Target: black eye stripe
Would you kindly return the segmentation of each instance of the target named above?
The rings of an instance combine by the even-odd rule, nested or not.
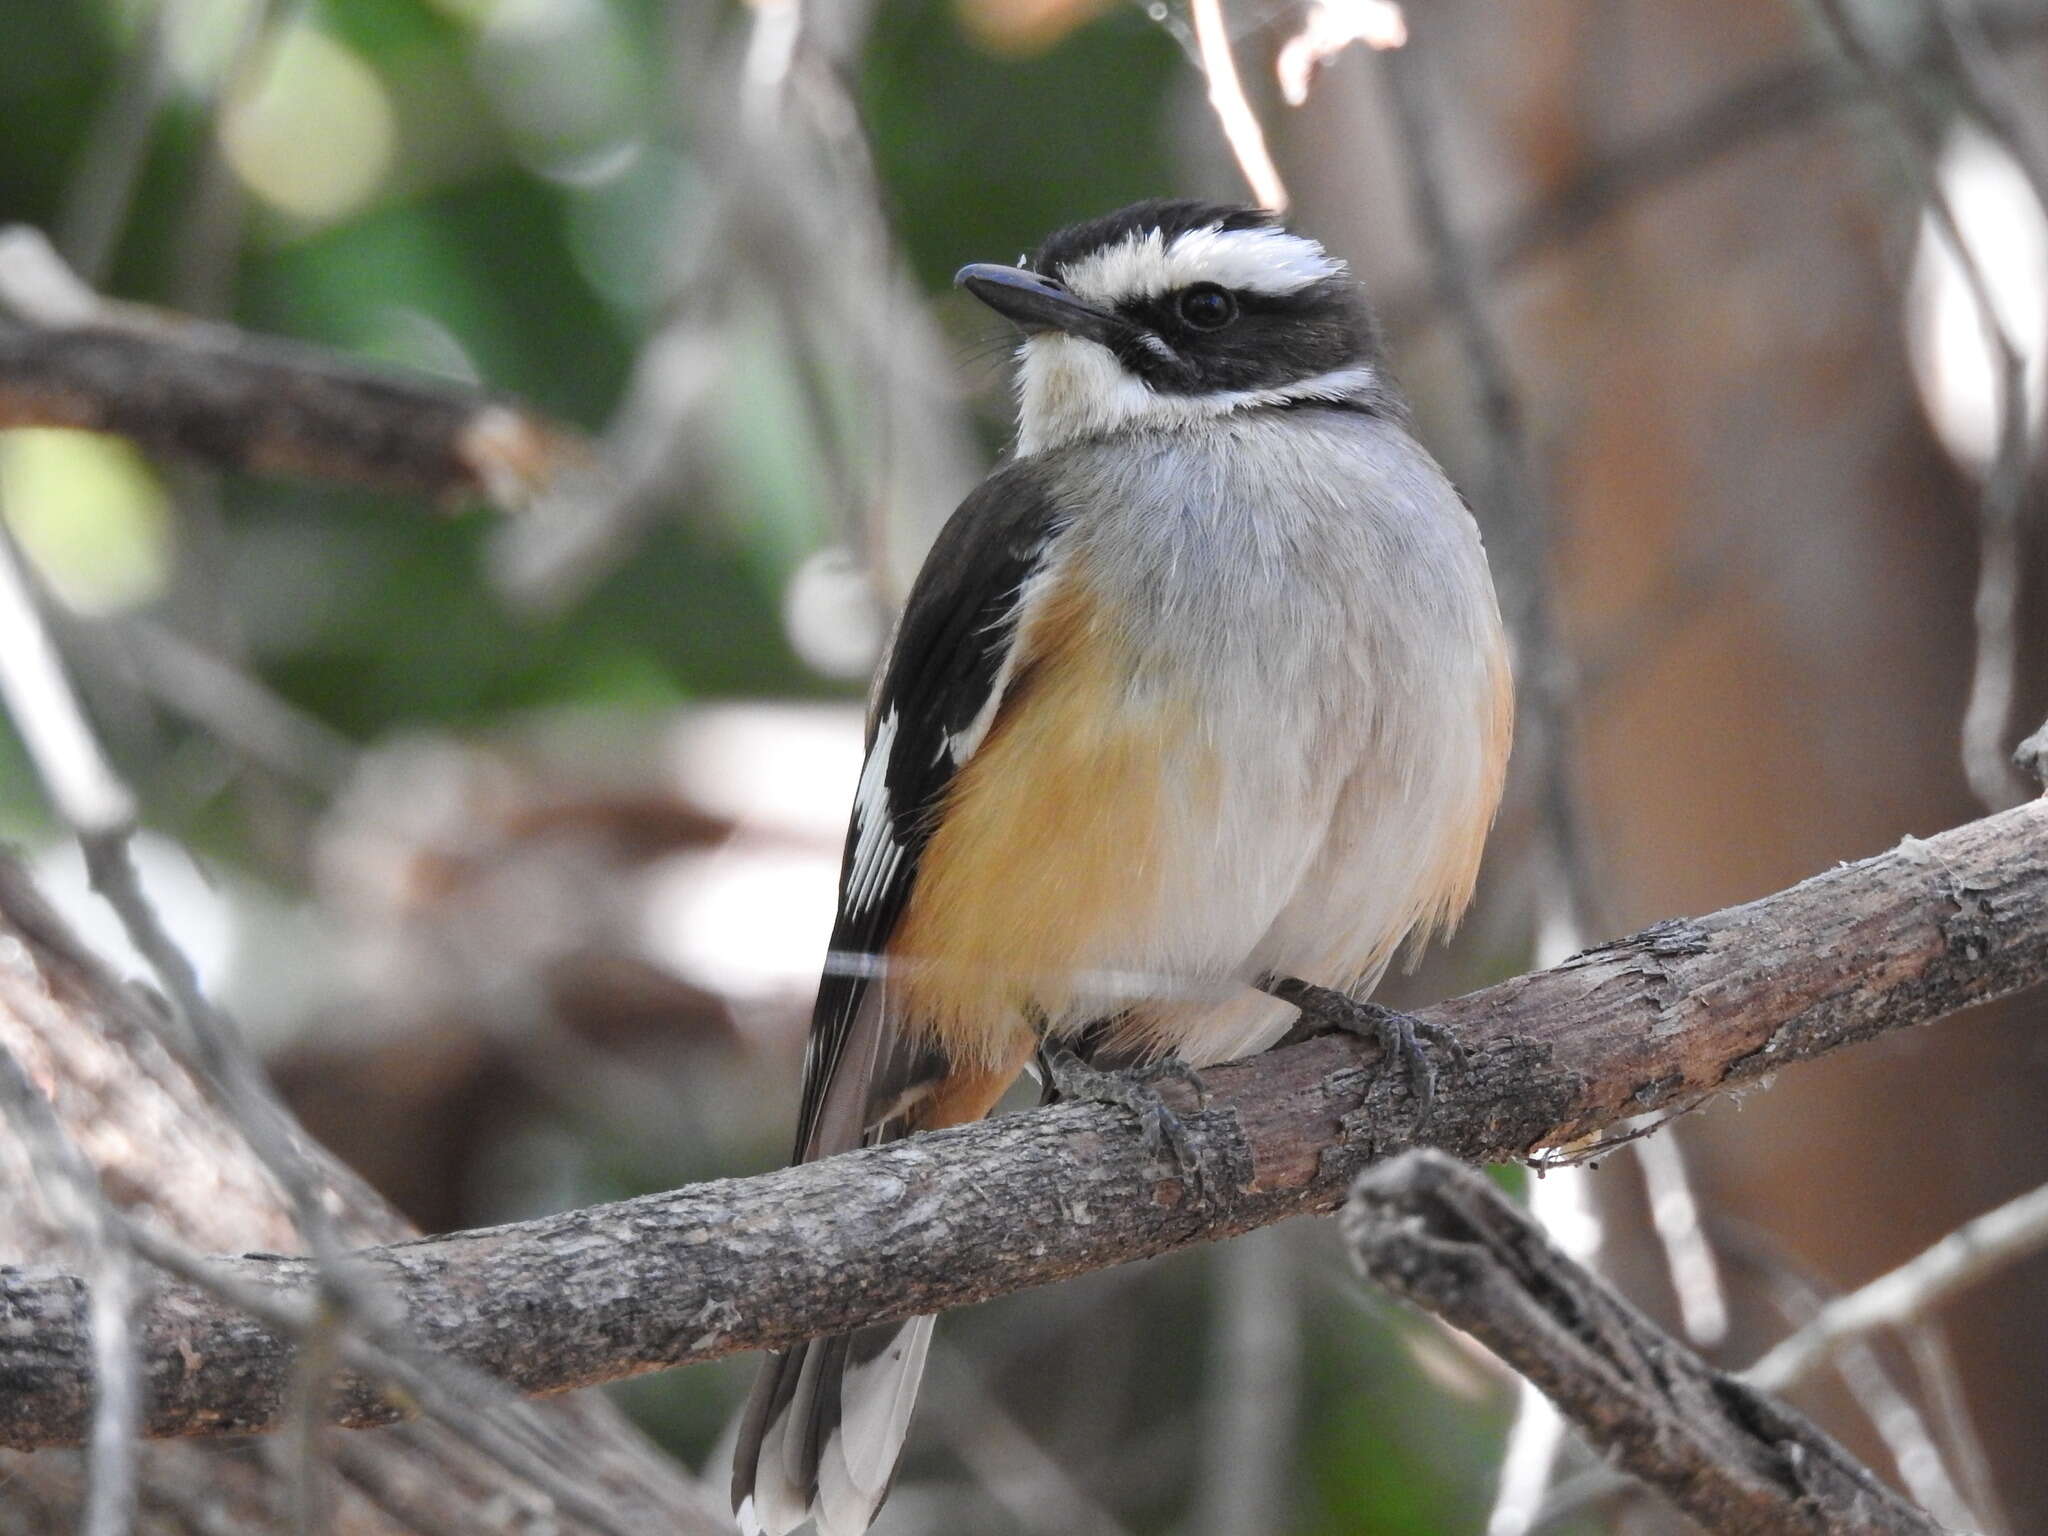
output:
[[[1180,395],[1273,388],[1347,367],[1372,364],[1378,354],[1377,332],[1354,284],[1336,277],[1282,295],[1202,283],[1109,302],[1130,328],[1110,347],[1125,371],[1159,393]],[[1215,326],[1191,322],[1180,306],[1189,295],[1204,286],[1224,294],[1232,307],[1229,321]]]
[[[1354,300],[1340,280],[1326,280],[1286,294],[1272,294],[1253,289],[1233,289],[1207,282],[1191,284],[1181,288],[1110,301],[1117,312],[1141,324],[1170,328],[1178,317],[1180,300],[1197,290],[1212,289],[1229,295],[1237,315],[1307,320],[1349,310]]]

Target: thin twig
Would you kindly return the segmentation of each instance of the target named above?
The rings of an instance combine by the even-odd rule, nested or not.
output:
[[[1551,1502],[1546,1496],[1566,1442],[1567,1422],[1548,1397],[1532,1383],[1523,1378],[1517,1382],[1514,1410],[1495,1479],[1495,1489],[1485,1528],[1486,1536],[1524,1536],[1542,1523]],[[1580,1170],[1565,1170],[1566,1176],[1579,1176]]]
[[[567,1515],[608,1536],[653,1536],[625,1519],[562,1470],[565,1449],[540,1420],[521,1412],[504,1412],[509,1403],[496,1384],[446,1358],[414,1355],[409,1344],[391,1347],[392,1323],[366,1318],[357,1302],[350,1300],[349,1330],[337,1339],[338,1356],[354,1370],[393,1387],[408,1411],[424,1412],[515,1477],[531,1484]],[[157,1267],[178,1276],[289,1339],[305,1338],[320,1328],[319,1305],[308,1298],[250,1282],[143,1227],[127,1223],[123,1229],[127,1243]],[[274,1407],[281,1417],[287,1398],[281,1393]]]
[[[1484,296],[1473,252],[1457,228],[1444,184],[1443,161],[1421,74],[1428,60],[1412,46],[1379,58],[1379,74],[1400,138],[1408,201],[1467,364],[1487,457],[1480,507],[1494,533],[1495,558],[1509,592],[1508,621],[1518,663],[1523,770],[1533,780],[1538,813],[1530,843],[1532,927],[1537,964],[1552,964],[1580,948],[1594,915],[1594,887],[1570,771],[1575,712],[1569,661],[1550,610],[1551,520],[1528,441],[1524,408]],[[1543,1395],[1525,1391],[1519,1397],[1488,1525],[1489,1536],[1519,1536],[1536,1509],[1563,1441],[1563,1420]],[[1582,1199],[1583,1219],[1598,1225],[1591,1201]],[[1575,1183],[1585,1176],[1566,1170],[1557,1177]]]
[[[1918,10],[1949,51],[1941,67],[1966,110],[2011,157],[2021,171],[2038,206],[2048,213],[2048,168],[2031,139],[2019,103],[2017,87],[1986,30],[1984,13],[1957,0],[1917,0]]]
[[[1525,1530],[1531,1533],[1544,1531],[1561,1521],[1570,1518],[1595,1505],[1621,1494],[1642,1492],[1642,1486],[1637,1480],[1604,1464],[1588,1467],[1557,1483],[1551,1490],[1541,1506],[1530,1518]]]
[[[1905,1491],[1944,1524],[1984,1536],[1993,1536],[1993,1528],[1966,1502],[1925,1418],[1866,1340],[1846,1345],[1835,1363],[1842,1384],[1887,1448]],[[1770,1235],[1741,1223],[1723,1224],[1728,1248],[1761,1275],[1764,1287],[1787,1324],[1795,1328],[1810,1322],[1830,1298],[1828,1291],[1794,1261]]]
[[[176,223],[178,234],[173,256],[172,301],[190,312],[210,317],[226,314],[232,306],[248,193],[225,152],[224,121],[245,105],[262,85],[290,28],[302,21],[309,0],[251,0],[235,19],[236,32],[223,66],[207,95],[205,129],[189,192]]]
[[[1567,1442],[1567,1422],[1555,1403],[1524,1378],[1518,1382],[1514,1414],[1501,1456],[1493,1502],[1487,1517],[1486,1536],[1526,1536],[1545,1506],[1545,1494]],[[1578,1264],[1594,1267],[1606,1235],[1592,1186],[1592,1168],[1568,1166],[1542,1172],[1529,1182],[1526,1203],[1531,1219]]]
[[[1472,382],[1489,462],[1478,508],[1488,524],[1509,591],[1507,619],[1519,662],[1520,752],[1537,787],[1539,880],[1555,886],[1548,922],[1566,952],[1578,946],[1594,917],[1594,889],[1577,802],[1570,780],[1574,713],[1569,672],[1550,605],[1548,575],[1551,520],[1528,443],[1526,418],[1503,347],[1480,290],[1477,263],[1453,219],[1444,189],[1434,121],[1422,91],[1426,56],[1413,46],[1377,55],[1379,74],[1400,135],[1409,204],[1449,311]],[[1538,962],[1553,962],[1562,955],[1541,955]]]
[[[327,794],[341,789],[354,770],[359,752],[347,737],[269,689],[257,678],[158,622],[131,618],[111,627],[127,662],[135,668],[142,690],[170,711],[195,723],[240,756],[281,776]]]
[[[56,219],[57,243],[71,265],[94,284],[104,279],[127,221],[170,81],[169,34],[187,0],[149,0],[134,43],[123,52],[111,86],[81,146]]]
[[[1649,1137],[1635,1143],[1653,1226],[1662,1245],[1682,1324],[1689,1342],[1708,1349],[1723,1342],[1729,1327],[1729,1310],[1712,1244],[1707,1236],[1676,1128],[1667,1134]]]
[[[132,1315],[136,1299],[135,1267],[130,1251],[114,1235],[118,1221],[93,1170],[53,1112],[51,1105],[13,1055],[0,1049],[0,1106],[10,1127],[28,1148],[37,1184],[51,1213],[75,1234],[89,1281],[93,1403],[82,1536],[129,1536],[137,1503],[137,1449],[142,1413],[142,1368]]]
[[[333,1450],[334,1469],[349,1487],[394,1522],[406,1536],[476,1536],[477,1521],[474,1509],[459,1506],[451,1512],[445,1500],[447,1469],[432,1457],[409,1455],[410,1447],[384,1447],[357,1437],[341,1437]],[[482,1494],[475,1500],[508,1530],[522,1533],[529,1525],[546,1532],[549,1512],[540,1496],[511,1482]]]
[[[1283,43],[1275,59],[1275,73],[1285,101],[1295,108],[1306,104],[1315,78],[1328,62],[1357,42],[1377,51],[1403,47],[1409,38],[1405,12],[1392,0],[1310,0],[1296,31]]]
[[[1769,64],[1725,90],[1611,151],[1583,162],[1528,206],[1508,215],[1477,241],[1485,272],[1501,278],[1584,236],[1613,214],[1766,138],[1807,127],[1873,95],[1869,83],[1835,57],[1801,57]],[[2033,47],[2048,28],[2048,14],[2035,5],[1982,6],[1972,14],[1993,50]],[[1414,285],[1383,296],[1383,308],[1391,320],[1412,323],[1435,303],[1435,273]],[[1937,74],[1944,66],[1940,46],[1931,41],[1904,54],[1898,68],[1915,78]]]
[[[1212,1363],[1203,1401],[1205,1449],[1193,1502],[1198,1530],[1208,1536],[1242,1536],[1249,1532],[1281,1532],[1292,1525],[1289,1493],[1294,1486],[1289,1459],[1295,1451],[1302,1341],[1299,1283],[1288,1231],[1258,1233],[1229,1244],[1213,1256],[1212,1272],[1217,1314],[1210,1327]]]
[[[787,246],[793,234],[801,259],[764,260],[757,267],[801,344],[796,357],[818,435],[834,470],[841,535],[882,610],[893,608],[904,595],[894,527],[906,512],[920,535],[949,509],[955,487],[930,479],[932,449],[960,431],[947,370],[888,217],[888,202],[854,86],[871,7],[825,7],[788,0],[786,24],[777,5],[758,9],[742,118],[751,131],[737,155],[757,171],[730,209],[744,234],[740,250]],[[761,171],[787,191],[772,211],[757,194]],[[949,506],[925,505],[936,488]],[[861,377],[862,387],[847,393],[847,377]]]
[[[1201,62],[1208,81],[1208,102],[1257,203],[1275,212],[1284,212],[1289,204],[1288,192],[1267,147],[1262,127],[1246,96],[1232,48],[1220,0],[1189,0],[1190,13]]]
[[[330,1469],[323,1442],[326,1434],[325,1399],[340,1360],[340,1346],[348,1323],[346,1299],[328,1295],[314,1309],[307,1331],[300,1338],[282,1443],[276,1449],[281,1460],[287,1526],[293,1536],[324,1536],[332,1523],[328,1479]]]
[[[1076,1481],[1070,1470],[1044,1448],[1010,1414],[983,1382],[976,1367],[962,1360],[957,1351],[942,1348],[934,1352],[934,1379],[945,1435],[959,1457],[994,1502],[1006,1508],[1025,1536],[1130,1536],[1126,1528]]]
[[[132,824],[135,812],[133,797],[105,760],[63,671],[48,627],[40,621],[27,570],[11,535],[0,521],[0,695],[62,820],[85,835],[119,834]]]
[[[232,1020],[209,999],[190,960],[167,930],[142,886],[130,846],[133,804],[87,727],[11,541],[0,525],[0,690],[57,809],[81,842],[92,884],[116,913],[130,942],[163,983],[172,1011],[138,1010],[138,1016],[208,1085],[288,1199],[296,1226],[314,1254],[323,1305],[339,1306],[361,1336],[340,1341],[341,1357],[397,1382],[429,1412],[454,1415],[466,1438],[607,1536],[631,1536],[608,1508],[558,1470],[538,1444],[518,1445],[482,1416],[450,1382],[449,1367],[409,1357],[387,1302],[358,1267],[346,1259],[327,1198],[329,1187]],[[126,1242],[161,1266],[186,1262],[174,1245],[149,1240],[139,1227],[122,1222]],[[292,1337],[318,1336],[319,1310],[296,1305],[279,1313]],[[119,1321],[98,1316],[100,1289],[94,1288],[95,1341],[123,1342]],[[106,1285],[107,1305],[127,1306],[123,1283],[117,1279]],[[133,1418],[139,1412],[111,1386],[106,1399]],[[220,1276],[208,1268],[203,1282],[217,1288]],[[133,1485],[116,1475],[110,1486],[118,1491]],[[240,1299],[246,1310],[255,1292],[246,1287]]]
[[[1961,1379],[1943,1330],[1929,1319],[1907,1331],[1908,1349],[1925,1398],[1940,1428],[1940,1440],[1960,1474],[1966,1505],[1978,1515],[1981,1536],[2008,1536],[2013,1529],[1980,1434],[1973,1419]]]
[[[804,420],[823,460],[836,537],[867,581],[879,632],[912,573],[905,563],[970,487],[980,468],[945,348],[893,235],[852,82],[870,7],[775,2],[754,8],[744,58],[734,69],[703,6],[675,6],[675,105],[693,149],[691,174],[702,210],[673,272],[665,275],[663,321],[638,352],[629,386],[604,435],[605,484],[565,483],[535,515],[504,527],[491,550],[493,576],[510,600],[551,612],[573,600],[628,553],[646,522],[668,507],[723,429],[721,385],[764,298],[786,329]]]
[[[1956,1292],[2048,1243],[2048,1184],[1961,1225],[1914,1258],[1846,1296],[1827,1304],[1813,1321],[1771,1349],[1743,1375],[1762,1390],[1780,1391],[1798,1381],[1846,1342],[1879,1329],[1902,1326],[1935,1309]]]

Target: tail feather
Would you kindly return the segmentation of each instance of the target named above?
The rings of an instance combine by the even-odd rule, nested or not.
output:
[[[783,1536],[815,1517],[819,1536],[863,1536],[889,1492],[917,1396],[934,1320],[923,1317],[808,1342],[768,1358],[743,1417],[734,1455],[732,1502],[746,1536]],[[806,1104],[796,1155],[805,1161],[927,1130],[980,1119],[995,1104],[1030,1054],[1034,1039],[1027,1031],[1006,1063],[957,1067],[927,1039],[894,1028],[877,989],[861,1002],[828,1069],[817,1055],[807,1064]]]
[[[862,1536],[887,1496],[917,1395],[934,1319],[923,1317],[800,1345],[777,1356],[757,1381],[735,1449],[733,1497],[743,1531],[749,1536],[784,1536],[815,1516],[819,1536]]]

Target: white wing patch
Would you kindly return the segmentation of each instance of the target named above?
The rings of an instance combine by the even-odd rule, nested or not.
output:
[[[996,642],[1005,648],[989,687],[988,695],[964,729],[943,735],[939,749],[956,769],[965,765],[987,737],[1015,672],[1021,650],[1018,642],[1035,602],[1051,584],[1054,571],[1042,548],[1036,571],[1021,583],[1014,601],[1002,621],[991,629],[1006,631]]]
[[[1225,229],[1213,226],[1183,233],[1168,243],[1158,229],[1136,234],[1063,267],[1058,275],[1074,293],[1092,302],[1107,305],[1159,295],[1200,282],[1272,296],[1285,296],[1343,272],[1346,264],[1328,255],[1318,241],[1277,228]]]
[[[899,728],[898,712],[892,708],[882,717],[855,793],[854,810],[857,828],[853,856],[847,878],[844,901],[847,915],[859,914],[873,904],[886,889],[902,862],[905,850],[896,838],[888,785],[888,771]]]
[[[977,749],[988,733],[1000,704],[1014,660],[1014,646],[1005,657],[988,697],[971,721],[960,731],[942,735],[939,751],[956,769],[964,765]]]

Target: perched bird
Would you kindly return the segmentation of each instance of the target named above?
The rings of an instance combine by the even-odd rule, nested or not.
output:
[[[1400,946],[1449,928],[1466,907],[1501,791],[1511,729],[1511,681],[1496,600],[1474,520],[1441,469],[1412,438],[1362,291],[1339,260],[1265,211],[1193,201],[1149,201],[1054,234],[1017,267],[969,265],[957,283],[1021,329],[1016,448],[944,526],[916,581],[874,690],[831,947],[810,1030],[795,1156],[799,1162],[985,1116],[1037,1052],[1062,1086],[1131,1104],[1164,1134],[1176,1128],[1155,1094],[1099,1069],[1168,1060],[1194,1068],[1267,1048],[1307,1009],[1344,1023],[1347,998],[1370,990]],[[859,1536],[886,1497],[906,1432],[933,1322],[927,1317],[800,1345],[768,1359],[739,1430],[732,1493],[743,1530],[779,1536],[815,1516],[821,1536]],[[1382,1009],[1375,1023],[1402,1052],[1416,1045]]]

